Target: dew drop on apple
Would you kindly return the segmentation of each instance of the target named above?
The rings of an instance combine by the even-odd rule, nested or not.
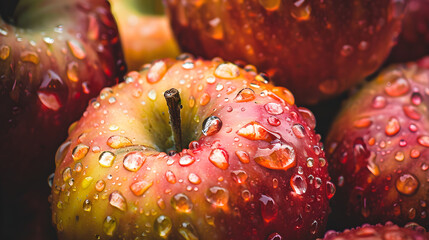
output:
[[[387,101],[385,97],[381,96],[375,96],[372,101],[372,107],[376,109],[380,109],[384,108],[387,104]]]
[[[281,2],[280,0],[259,0],[259,2],[263,8],[264,7],[267,11],[275,11],[279,9]]]
[[[72,168],[68,167],[64,169],[62,173],[63,180],[64,182],[68,181],[71,177],[71,169]]]
[[[111,167],[113,164],[116,157],[117,156],[113,153],[109,151],[105,151],[101,153],[99,157],[99,164],[103,167]]]
[[[36,52],[30,51],[25,51],[21,53],[20,58],[23,62],[25,62],[32,63],[37,65],[39,62],[40,61],[39,56]]]
[[[274,200],[274,199],[269,196],[265,195],[261,195],[261,196],[259,199],[259,201],[261,205],[261,213],[263,218],[266,223],[268,223],[272,221],[277,217],[278,213],[278,206]]]
[[[177,183],[176,182],[176,177],[174,173],[170,170],[167,170],[165,173],[166,180],[170,183],[173,184]]]
[[[299,195],[300,195],[304,194],[307,190],[307,183],[304,178],[300,175],[295,174],[291,179],[290,182],[290,184],[293,190]]]
[[[73,82],[77,82],[79,79],[78,68],[78,64],[75,62],[70,62],[67,66],[67,76],[69,80]]]
[[[192,156],[188,154],[184,154],[186,155],[181,156],[179,160],[179,165],[184,166],[188,166],[195,162],[195,158]]]
[[[170,218],[164,215],[160,215],[155,221],[154,224],[154,231],[155,231],[157,235],[163,239],[167,239],[171,232],[173,226]]]
[[[187,222],[182,222],[178,228],[177,230],[182,237],[186,240],[197,240],[199,239],[198,236],[196,229],[193,227],[191,223]]]
[[[124,168],[128,170],[129,171],[135,172],[139,170],[142,167],[146,160],[146,156],[141,152],[130,152],[132,153],[128,153],[124,158],[123,163]]]
[[[167,71],[167,66],[165,62],[166,61],[160,60],[152,64],[152,65],[148,71],[147,74],[147,81],[152,84],[157,82],[161,80],[164,76]]]
[[[300,124],[294,124],[292,127],[292,131],[296,137],[300,139],[304,137],[305,137],[305,131],[304,127]]]
[[[256,96],[255,97],[255,93],[252,89],[248,88],[242,88],[244,89],[240,90],[234,99],[234,101],[239,102],[248,102],[254,100]]]
[[[56,173],[53,173],[49,175],[47,181],[50,188],[52,188],[54,180],[55,174]]]
[[[420,184],[418,180],[414,175],[407,173],[403,173],[397,178],[395,186],[396,186],[397,191],[404,195],[410,196],[417,192],[418,189]]]
[[[398,133],[399,132],[401,127],[399,122],[397,118],[393,117],[391,118],[390,118],[385,128],[385,131],[386,135],[391,136],[392,136]]]
[[[218,148],[212,150],[209,156],[209,161],[217,167],[223,170],[227,169],[229,166],[229,156],[227,152],[223,149]]]
[[[290,145],[286,143],[279,141],[275,141],[270,144],[267,148],[258,148],[254,156],[254,161],[261,166],[269,169],[278,170],[287,170],[292,167],[296,165],[296,156],[294,148]]]
[[[214,75],[219,78],[228,79],[232,79],[236,78],[240,75],[240,71],[237,65],[236,65],[232,63],[223,63],[218,65],[214,72]]]
[[[417,141],[420,145],[425,147],[429,147],[429,136],[423,135],[424,136],[419,136],[417,139]]]
[[[122,211],[125,211],[127,208],[127,203],[125,197],[118,191],[113,191],[109,196],[109,201],[110,205]]]
[[[86,57],[86,53],[83,47],[80,42],[79,42],[75,40],[69,40],[68,39],[67,44],[73,56],[81,60],[85,58]]]
[[[73,149],[72,153],[72,157],[74,161],[76,161],[80,160],[86,156],[89,150],[89,147],[83,144],[79,144]]]
[[[408,104],[404,104],[406,105],[403,105],[403,110],[406,116],[411,119],[414,120],[420,120],[421,116],[421,115],[416,108],[416,107],[413,106]]]
[[[125,147],[129,146],[133,145],[132,144],[131,140],[126,137],[117,135],[112,135],[114,136],[109,137],[107,141],[107,145],[112,148],[116,149]]]
[[[421,104],[423,100],[423,99],[422,95],[418,92],[413,92],[411,96],[411,102],[412,104],[417,106]]]
[[[244,163],[248,163],[250,162],[250,158],[248,153],[244,151],[239,150],[235,152],[236,155],[240,161],[240,162]]]
[[[56,166],[58,166],[64,158],[68,151],[70,147],[71,143],[71,141],[67,141],[63,143],[62,143],[58,149],[57,150],[55,156],[55,162]]]
[[[114,232],[115,231],[117,226],[117,222],[115,218],[111,216],[107,216],[104,220],[103,225],[103,232],[108,236],[113,236]]]
[[[92,208],[92,204],[90,200],[86,199],[83,203],[83,211],[88,212],[90,212]]]
[[[222,126],[222,122],[221,119],[215,116],[210,116],[203,121],[202,128],[202,133],[206,136],[211,136],[217,133],[221,130]]]
[[[245,183],[248,177],[247,173],[243,170],[235,170],[231,172],[232,179],[236,182],[236,183],[241,184]]]
[[[153,185],[153,181],[149,181],[141,180],[140,181],[134,182],[134,183],[130,185],[130,189],[132,193],[136,196],[141,196]]]
[[[199,100],[199,104],[202,106],[204,106],[208,104],[210,102],[211,98],[209,94],[207,93],[203,93],[200,98]]]
[[[255,121],[254,121],[245,125],[237,131],[238,135],[250,140],[263,140],[267,142],[270,142],[276,139],[280,139],[280,135],[271,131],[270,131],[259,123]]]
[[[48,70],[43,77],[42,82],[37,92],[40,102],[47,108],[54,111],[58,111],[63,105],[62,102],[65,101],[64,96],[66,96],[68,92],[68,88],[58,74],[51,70]]]
[[[350,45],[343,45],[342,50],[341,48],[341,52],[340,52],[343,57],[347,57],[351,55],[352,54],[354,50],[352,46]]]
[[[241,192],[241,197],[242,197],[245,202],[246,200],[246,202],[250,200],[251,196],[251,194],[249,190],[246,189]]]
[[[316,126],[316,119],[313,113],[308,109],[303,107],[299,107],[298,110],[301,115],[303,118],[303,119],[311,129],[314,129]]]
[[[282,105],[281,105],[277,103],[268,103],[264,105],[265,110],[270,114],[273,115],[278,115],[283,113],[284,111]]]
[[[188,176],[188,179],[190,183],[195,184],[196,184],[196,185],[201,183],[201,179],[198,175],[194,173],[190,173]]]
[[[227,189],[217,186],[213,186],[208,189],[205,194],[205,197],[207,201],[208,202],[214,206],[218,207],[222,207],[227,205],[229,200],[229,193]]]
[[[331,199],[335,194],[336,190],[335,186],[332,182],[328,181],[326,183],[326,190],[328,199]]]
[[[279,126],[281,123],[280,119],[276,118],[278,117],[273,116],[269,116],[267,120],[270,125],[273,126]]]
[[[178,193],[171,198],[171,205],[176,211],[185,213],[189,213],[192,211],[193,205],[191,201],[188,196],[182,193]]]
[[[6,45],[1,45],[0,48],[0,59],[2,60],[6,60],[10,55],[10,47]]]
[[[191,60],[187,60],[182,64],[182,68],[187,69],[185,70],[190,70],[194,68],[194,62]]]
[[[148,94],[148,98],[153,101],[155,101],[157,97],[157,93],[156,93],[155,89],[153,89],[149,91]]]
[[[408,80],[402,77],[396,77],[396,75],[394,79],[387,82],[384,89],[387,94],[392,97],[396,97],[401,96],[405,94],[410,90],[410,86]]]
[[[296,0],[291,7],[290,13],[292,17],[298,21],[306,21],[310,19],[311,15],[311,7],[307,0]]]
[[[99,192],[103,191],[105,187],[105,183],[104,180],[98,180],[95,185],[95,189]]]

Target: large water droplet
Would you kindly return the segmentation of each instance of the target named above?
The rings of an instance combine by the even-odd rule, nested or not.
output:
[[[140,181],[134,182],[134,183],[130,185],[130,189],[134,195],[138,196],[142,196],[153,184],[153,181],[149,181],[141,180]]]
[[[67,65],[67,76],[69,80],[73,82],[77,82],[79,79],[78,68],[78,64],[76,62],[72,62]]]
[[[296,19],[298,21],[306,21],[310,19],[311,15],[311,7],[307,0],[298,0],[296,1],[295,1],[290,11],[292,17]]]
[[[83,47],[80,42],[79,42],[75,40],[68,40],[67,43],[72,54],[78,59],[84,59],[86,57],[86,53]]]
[[[170,170],[168,170],[165,172],[165,176],[168,182],[172,184],[175,184],[176,182],[176,177],[174,173]]]
[[[219,65],[218,66],[215,70],[213,74],[217,77],[225,79],[232,79],[236,78],[240,75],[240,71],[237,65],[230,63],[223,63]]]
[[[186,154],[182,156],[181,157],[179,160],[179,164],[182,166],[188,166],[195,162],[195,158],[193,156]]]
[[[241,170],[235,170],[231,172],[231,177],[232,175],[233,180],[239,184],[241,184],[245,183],[248,177],[248,176],[245,171]]]
[[[0,48],[0,59],[2,60],[6,60],[10,55],[10,47],[6,45],[1,45]]]
[[[270,131],[259,123],[255,121],[254,121],[245,125],[240,129],[237,132],[238,135],[246,138],[250,140],[261,140],[265,141],[270,142],[276,139],[280,139],[280,134],[276,133]]]
[[[418,180],[414,175],[406,173],[403,174],[397,178],[396,183],[396,189],[401,193],[408,196],[412,195],[418,191],[419,185],[420,184]]]
[[[135,172],[139,170],[142,167],[146,160],[146,155],[145,155],[141,152],[130,152],[125,156],[123,161],[123,165],[127,170]]]
[[[261,204],[261,214],[265,222],[268,223],[275,219],[278,214],[278,207],[275,201],[270,197],[266,195],[261,195],[260,199],[259,197],[259,201]]]
[[[58,74],[51,70],[48,70],[43,77],[43,79],[38,91],[37,90],[38,97],[42,104],[47,108],[54,111],[58,111],[62,106],[66,96],[67,96],[68,90],[67,86],[63,81]]]
[[[254,161],[260,165],[266,168],[277,170],[286,170],[296,165],[296,156],[294,148],[290,145],[283,142],[277,141],[271,143],[268,148],[259,148],[255,154]]]
[[[211,136],[220,131],[222,127],[222,123],[221,119],[215,116],[210,116],[203,121],[202,128],[202,133],[206,136]]]
[[[164,239],[167,239],[171,231],[172,227],[172,222],[170,218],[164,215],[161,215],[155,220],[154,225],[154,229],[158,236]]]
[[[268,103],[264,105],[265,110],[270,114],[274,115],[278,115],[283,113],[284,111],[282,105],[281,105],[277,103]]]
[[[208,202],[213,205],[217,207],[222,207],[227,205],[228,204],[229,196],[229,191],[224,188],[216,186],[212,186],[214,187],[210,187],[206,192],[205,197]]]
[[[290,182],[290,184],[294,191],[299,195],[300,195],[304,194],[307,190],[307,183],[304,178],[300,175],[295,174],[291,179]]]
[[[224,150],[219,148],[217,149],[212,150],[209,156],[209,158],[210,162],[214,164],[217,167],[224,170],[228,168],[229,166],[229,156],[227,152]]]
[[[281,2],[280,0],[259,0],[259,2],[263,8],[264,7],[267,11],[275,11],[279,9]]]
[[[425,136],[425,135],[423,136],[419,136],[417,139],[418,143],[423,146],[425,147],[429,147],[429,136]]]
[[[116,157],[117,156],[113,153],[109,151],[105,151],[101,153],[99,157],[99,164],[103,167],[111,167],[113,164]]]
[[[388,82],[385,87],[385,91],[389,96],[396,97],[403,95],[409,91],[410,87],[409,83],[406,79],[401,77],[398,77]]]
[[[243,89],[239,91],[234,99],[234,101],[239,102],[248,102],[254,100],[256,96],[255,97],[255,93],[252,89],[248,88],[243,88]]]
[[[196,185],[201,183],[201,179],[198,175],[194,173],[190,173],[188,176],[189,183],[190,181],[192,184],[196,184]]]
[[[116,149],[125,147],[129,146],[133,145],[132,144],[131,140],[126,137],[117,135],[114,135],[110,137],[109,138],[107,141],[107,145],[111,147],[112,148]]]
[[[23,62],[27,62],[32,63],[37,65],[38,64],[40,60],[38,54],[35,52],[29,51],[25,51],[21,53],[20,58]]]
[[[326,191],[328,199],[331,199],[335,194],[336,190],[335,186],[332,182],[328,181],[326,183]]]
[[[171,198],[171,204],[174,209],[179,212],[189,213],[192,211],[193,205],[191,201],[188,197],[188,196],[182,193],[178,193]]]
[[[80,160],[86,156],[89,150],[89,147],[83,144],[79,144],[73,149],[72,153],[72,157],[74,161],[76,161]]]
[[[199,239],[198,236],[196,229],[188,222],[182,222],[179,227],[178,230],[179,234],[186,240],[197,240]]]
[[[55,163],[57,167],[62,161],[66,155],[70,147],[71,143],[71,141],[67,141],[60,145],[60,146],[57,150],[57,151],[55,155]]]
[[[250,162],[250,158],[248,153],[244,151],[236,151],[235,153],[236,155],[240,161],[240,162],[244,163],[248,163]]]
[[[147,81],[150,83],[155,83],[161,80],[167,71],[167,67],[166,63],[162,60],[159,60],[152,64],[151,68],[148,70],[147,75]]]
[[[111,216],[107,216],[104,221],[103,224],[103,231],[105,234],[109,236],[113,236],[114,231],[115,231],[117,226],[117,222],[115,218]]]
[[[110,205],[111,205],[122,211],[126,211],[127,207],[127,203],[125,198],[119,191],[115,191],[111,193],[109,197],[109,201]]]
[[[411,105],[404,105],[403,108],[403,110],[407,117],[414,120],[420,120],[421,116],[422,115],[418,112],[417,108]]]
[[[390,118],[385,128],[385,131],[386,135],[391,136],[395,135],[396,134],[400,131],[400,124],[397,118],[393,117],[391,118]]]

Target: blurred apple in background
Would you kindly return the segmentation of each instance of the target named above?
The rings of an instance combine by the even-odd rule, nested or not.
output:
[[[173,35],[167,18],[164,14],[164,8],[161,0],[111,0],[113,14],[116,18],[118,25],[124,50],[125,57],[129,70],[139,70],[144,63],[149,63],[158,58],[175,57],[180,53]]]

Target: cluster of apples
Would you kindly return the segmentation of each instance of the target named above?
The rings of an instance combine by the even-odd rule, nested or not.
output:
[[[417,0],[110,0],[19,0],[0,2],[0,159],[3,168],[0,178],[0,239],[169,239],[342,240],[346,239],[401,240],[427,240],[429,236],[425,229],[429,227],[429,56],[429,0]]]

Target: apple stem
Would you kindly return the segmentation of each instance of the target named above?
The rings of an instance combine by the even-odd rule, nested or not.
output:
[[[182,151],[182,143],[181,122],[181,117],[180,112],[181,108],[182,108],[180,95],[178,90],[174,88],[172,88],[164,92],[164,96],[166,100],[169,111],[170,119],[170,125],[172,129],[176,150],[178,152]]]

